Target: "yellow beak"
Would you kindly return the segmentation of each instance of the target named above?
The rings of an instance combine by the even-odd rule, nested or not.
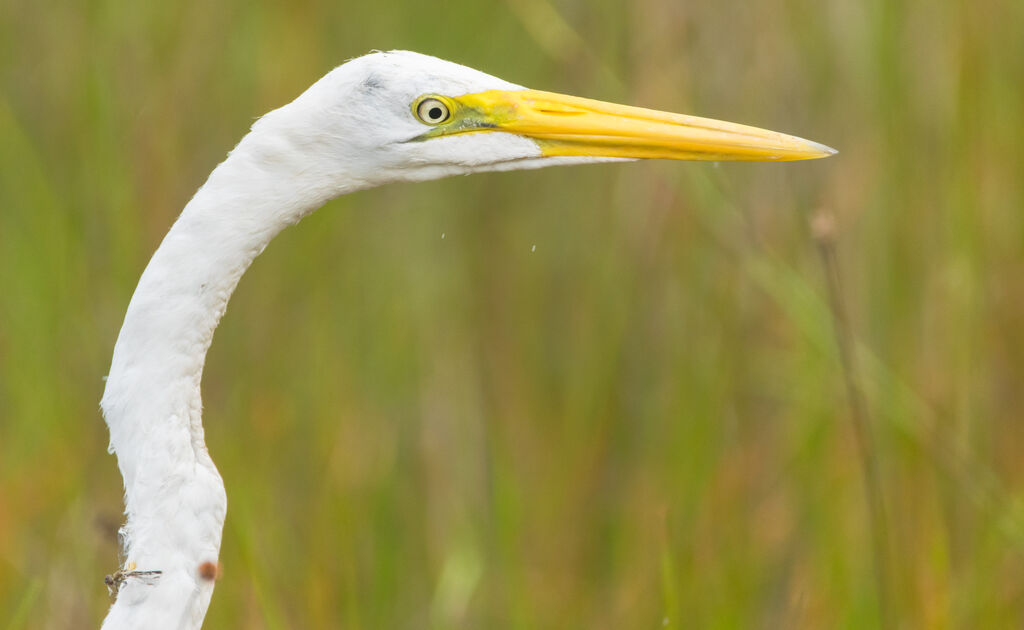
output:
[[[834,149],[812,141],[768,130],[710,119],[653,110],[546,92],[529,90],[513,91],[493,90],[454,98],[456,115],[464,124],[458,131],[503,131],[531,138],[539,145],[544,156],[586,156],[721,161],[741,161],[800,160],[827,157],[837,153]]]

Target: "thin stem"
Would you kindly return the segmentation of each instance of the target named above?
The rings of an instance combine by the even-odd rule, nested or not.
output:
[[[893,622],[889,582],[890,570],[887,550],[888,530],[884,500],[876,452],[871,431],[868,407],[860,385],[853,354],[853,336],[844,302],[835,244],[835,221],[826,211],[820,211],[812,218],[812,231],[818,246],[825,273],[834,330],[850,411],[851,421],[861,465],[871,523],[874,560],[879,607],[880,626],[883,630],[896,627]]]

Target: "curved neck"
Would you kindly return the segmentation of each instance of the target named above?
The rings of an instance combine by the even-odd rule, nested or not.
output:
[[[127,522],[122,529],[125,578],[103,628],[199,628],[213,592],[213,580],[201,577],[200,565],[217,561],[226,507],[224,485],[207,451],[201,421],[200,383],[206,354],[215,329],[242,274],[276,234],[334,196],[329,187],[295,163],[279,159],[290,152],[275,150],[276,144],[262,141],[259,130],[250,133],[215,171],[183,211],[146,268],[132,298],[117,342],[101,406],[110,431],[110,451],[116,454],[125,485]],[[131,575],[132,571],[159,573]]]

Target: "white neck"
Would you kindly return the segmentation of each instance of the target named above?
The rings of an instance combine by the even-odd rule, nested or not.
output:
[[[226,508],[224,485],[207,451],[201,419],[200,383],[206,354],[215,329],[242,274],[276,234],[342,191],[328,187],[325,179],[282,157],[290,152],[279,150],[280,136],[257,126],[213,173],[184,210],[146,267],[131,301],[115,349],[101,406],[111,434],[110,451],[116,454],[125,485],[127,522],[122,531],[126,570],[161,572],[158,577],[127,576],[103,626],[107,629],[137,628],[162,629],[200,628],[213,591],[213,580],[200,576],[200,565],[217,562]]]

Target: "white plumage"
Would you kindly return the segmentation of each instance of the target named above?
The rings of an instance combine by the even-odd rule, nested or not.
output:
[[[337,67],[291,103],[261,118],[185,207],[146,268],[132,298],[116,344],[102,405],[125,486],[127,521],[123,529],[126,569],[160,572],[154,579],[140,579],[127,572],[103,627],[110,629],[184,629],[201,627],[215,584],[199,567],[217,561],[227,504],[224,486],[205,445],[201,416],[200,384],[205,357],[215,329],[242,274],[276,234],[338,195],[395,181],[419,181],[472,172],[534,168],[548,165],[646,157],[676,157],[682,159],[806,159],[830,154],[822,145],[752,128],[535,92],[459,65],[411,52],[372,53]],[[426,95],[437,95],[441,108],[430,113],[448,116],[438,124],[417,117],[415,106]]]

